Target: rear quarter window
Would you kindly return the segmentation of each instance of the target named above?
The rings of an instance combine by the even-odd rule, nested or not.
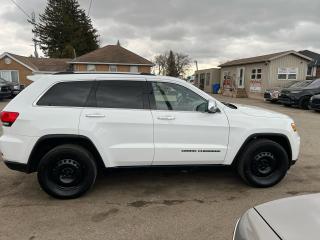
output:
[[[42,106],[66,106],[83,107],[85,106],[92,87],[94,82],[86,81],[76,81],[74,82],[62,82],[58,83],[53,86],[38,100],[37,105]]]

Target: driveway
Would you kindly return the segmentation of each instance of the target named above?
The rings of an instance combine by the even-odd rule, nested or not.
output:
[[[298,163],[290,169],[287,176],[280,184],[268,189],[257,189],[249,187],[229,168],[217,167],[213,168],[179,169],[129,169],[106,171],[98,180],[93,190],[83,197],[75,200],[61,201],[51,198],[40,189],[35,174],[28,175],[8,170],[1,162],[0,167],[0,240],[15,239],[91,239],[139,239],[143,240],[160,239],[231,239],[233,228],[237,218],[245,211],[254,205],[275,199],[309,193],[320,192],[320,150],[319,146],[320,140],[319,113],[284,107],[276,104],[265,103],[261,100],[243,99],[232,99],[219,96],[219,99],[267,108],[290,115],[296,122],[302,139],[301,154]]]

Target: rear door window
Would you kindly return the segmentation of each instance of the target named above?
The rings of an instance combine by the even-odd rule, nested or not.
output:
[[[85,106],[92,87],[94,82],[95,81],[77,81],[73,82],[62,82],[58,83],[53,86],[41,97],[37,103],[37,105],[42,106],[66,106],[83,107]]]
[[[143,109],[147,107],[145,97],[146,83],[145,81],[123,80],[110,80],[106,81],[100,81],[97,88],[96,93],[96,107],[107,108],[114,108],[135,109]]]

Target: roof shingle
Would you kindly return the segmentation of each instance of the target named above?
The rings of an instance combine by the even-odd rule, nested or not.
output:
[[[96,63],[127,64],[150,65],[150,66],[154,65],[153,63],[146,59],[122,47],[118,45],[108,45],[106,46],[98,49],[83,55],[72,60],[70,63]]]
[[[36,71],[51,72],[57,72],[66,71],[69,67],[69,63],[67,62],[71,60],[70,59],[64,58],[59,59],[57,58],[41,58],[27,57],[14,54],[10,53],[7,53],[18,60]]]
[[[300,55],[300,57],[309,58],[306,56],[304,56],[292,50],[288,51],[280,52],[270,54],[253,57],[240,59],[229,61],[223,64],[219,65],[219,67],[223,67],[241,65],[255,63],[257,63],[269,61],[273,59],[287,54],[291,54]]]

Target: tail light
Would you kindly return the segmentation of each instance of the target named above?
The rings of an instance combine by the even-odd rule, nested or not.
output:
[[[12,112],[2,111],[1,114],[1,120],[4,126],[10,126],[15,122],[19,115],[19,113],[17,112]]]

